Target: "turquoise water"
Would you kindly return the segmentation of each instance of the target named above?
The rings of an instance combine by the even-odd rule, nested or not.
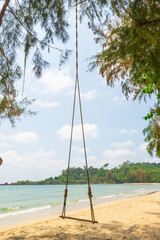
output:
[[[51,215],[56,214],[61,212],[63,202],[63,198],[65,186],[63,185],[44,185],[40,186],[0,186],[0,225],[17,221],[39,217]],[[117,185],[113,184],[103,184],[101,185],[92,185],[93,203],[95,204],[107,201],[140,195],[148,194],[155,191],[160,191],[160,184],[121,184]],[[89,204],[87,192],[87,185],[70,185],[68,191],[67,203],[68,209],[66,210],[76,209],[88,206]]]

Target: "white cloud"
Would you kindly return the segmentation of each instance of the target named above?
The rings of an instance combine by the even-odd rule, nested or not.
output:
[[[31,167],[35,169],[41,168],[48,164],[51,160],[56,154],[54,151],[50,151],[46,152],[42,149],[36,152],[28,153],[24,155],[19,154],[16,152],[11,150],[6,152],[7,153],[2,153],[2,157],[4,161],[4,164],[9,165],[16,167],[24,167],[25,170],[25,167]]]
[[[118,96],[114,96],[112,100],[112,102],[118,104],[118,105],[122,105],[127,102],[126,98],[124,96],[120,97]]]
[[[72,151],[77,151],[78,147],[77,146],[73,146],[72,144]]]
[[[147,143],[145,142],[143,143],[138,146],[138,150],[141,151],[146,151]]]
[[[120,134],[126,134],[127,132],[127,130],[125,129],[121,129],[120,132]]]
[[[109,145],[113,147],[121,148],[133,145],[133,142],[130,140],[123,142],[116,142]]]
[[[85,166],[85,161],[84,157],[74,157],[74,161],[71,161],[71,167],[81,167]]]
[[[98,138],[98,126],[95,124],[84,124],[84,128],[85,134],[86,137],[97,138]],[[71,126],[67,124],[63,126],[56,132],[58,134],[61,139],[66,139],[70,138]],[[74,125],[73,134],[73,138],[77,140],[83,139],[82,138],[82,133],[81,126],[80,124],[75,126]]]
[[[154,163],[160,163],[160,158],[155,157],[150,160]],[[149,162],[149,161],[148,160],[148,162]]]
[[[77,149],[77,152],[80,153],[84,153],[84,148],[81,148]],[[88,148],[86,148],[86,151],[89,152],[91,150]]]
[[[86,166],[85,159],[85,157],[83,156],[81,157],[74,157],[74,161],[71,161],[71,166],[74,167],[81,167]],[[88,167],[94,163],[96,159],[97,158],[93,155],[91,155],[87,157],[88,163]]]
[[[123,148],[125,149],[108,150],[102,153],[102,157],[105,158],[101,161],[100,162],[101,166],[105,164],[105,163],[109,163],[109,169],[114,168],[112,167],[116,167],[120,165],[125,161],[127,160],[131,160],[132,162],[132,157],[136,155],[136,152],[135,151],[131,151],[127,149]]]
[[[0,144],[0,148],[1,147],[3,148],[8,147],[9,144],[5,142],[4,142]]]
[[[55,94],[67,89],[71,87],[74,83],[71,77],[70,76],[69,71],[66,67],[65,69],[57,71],[58,70],[51,70],[45,73],[40,80],[43,83],[44,87],[44,92],[47,93]]]
[[[138,133],[137,130],[133,129],[131,130],[121,129],[120,132],[120,134],[132,134],[130,135]]]
[[[11,139],[12,141],[17,142],[26,143],[30,143],[37,142],[38,140],[38,135],[36,133],[32,132],[18,132],[18,133],[14,135]]]
[[[28,180],[26,179],[33,180],[44,179],[48,177],[53,177],[59,172],[60,172],[65,164],[64,160],[57,160],[56,152],[52,150],[50,151],[46,151],[42,149],[38,151],[24,154],[20,154],[14,151],[9,151],[1,154],[2,160],[3,158],[3,163],[0,169],[1,182],[3,178],[5,182],[6,181],[10,181],[11,182],[19,180]]]
[[[37,142],[38,140],[38,135],[34,132],[19,132],[14,135],[13,136],[9,135],[8,136],[6,135],[0,134],[0,139],[5,140],[7,140],[15,142],[26,143],[30,143]]]
[[[37,101],[36,100],[35,105],[43,108],[50,108],[54,107],[59,106],[59,103],[57,102],[47,102],[41,101]]]
[[[148,155],[149,158],[146,158],[141,161],[142,162],[156,163],[160,163],[160,158],[155,157],[151,157]]]
[[[113,159],[121,157],[123,157],[127,156],[127,157],[136,155],[136,153],[127,149],[118,149],[114,150],[106,150],[103,154],[102,152],[102,156],[106,158]]]
[[[0,139],[3,140],[7,140],[6,136],[2,134],[0,134]]]
[[[94,99],[97,95],[97,91],[95,90],[91,90],[85,93],[82,93],[81,96],[83,98],[86,100],[90,100]]]
[[[92,162],[96,160],[96,157],[94,155],[90,155],[89,157],[88,155],[88,161],[91,162]]]
[[[137,134],[139,132],[137,130],[133,129],[134,130],[130,130],[129,133],[132,134]]]

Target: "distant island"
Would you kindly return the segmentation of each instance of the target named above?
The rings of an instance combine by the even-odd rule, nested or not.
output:
[[[134,163],[127,161],[123,163],[123,164],[109,170],[108,167],[109,164],[105,164],[100,168],[95,168],[92,166],[89,167],[89,171],[90,181],[93,184],[101,184],[106,183],[110,184],[131,183],[160,183],[160,163],[144,163],[146,162],[140,163]],[[66,180],[66,178],[67,170],[63,170],[60,176],[52,177],[39,181],[28,181],[30,180],[23,181],[19,181],[15,183],[11,183],[11,185],[40,185],[61,184],[65,184]],[[83,168],[77,167],[79,168],[71,167],[69,173],[69,183],[72,184],[87,184],[86,169],[84,166]]]

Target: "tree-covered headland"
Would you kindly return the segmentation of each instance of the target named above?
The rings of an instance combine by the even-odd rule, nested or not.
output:
[[[160,183],[160,163],[134,163],[127,161],[118,167],[113,168],[109,170],[108,168],[108,164],[106,164],[100,168],[95,168],[92,166],[89,167],[89,172],[90,182],[93,184],[101,184],[106,183],[110,184],[135,183]],[[61,174],[60,175],[53,178],[53,177],[48,178],[44,180],[34,182],[29,180],[25,181],[19,181],[15,183],[11,183],[13,184],[20,185],[34,185],[61,184],[65,184],[66,180],[67,170],[63,170]],[[69,173],[69,183],[72,184],[86,184],[87,182],[86,169],[84,166],[83,168],[77,167],[79,168],[71,167]]]

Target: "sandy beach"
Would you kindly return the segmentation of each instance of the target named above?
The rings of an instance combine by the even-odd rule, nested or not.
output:
[[[0,228],[0,240],[42,240],[40,239],[49,240],[53,239],[56,240],[87,240],[91,239],[98,240],[118,240],[160,240],[160,192],[156,192],[148,195],[131,198],[112,201],[101,204],[94,206],[95,215],[98,222],[98,224],[94,224],[90,223],[77,221],[73,220],[63,220],[57,216],[50,217],[23,223],[13,226],[6,226]],[[67,216],[71,216],[76,217],[90,219],[90,213],[89,208],[83,209],[68,213]]]

